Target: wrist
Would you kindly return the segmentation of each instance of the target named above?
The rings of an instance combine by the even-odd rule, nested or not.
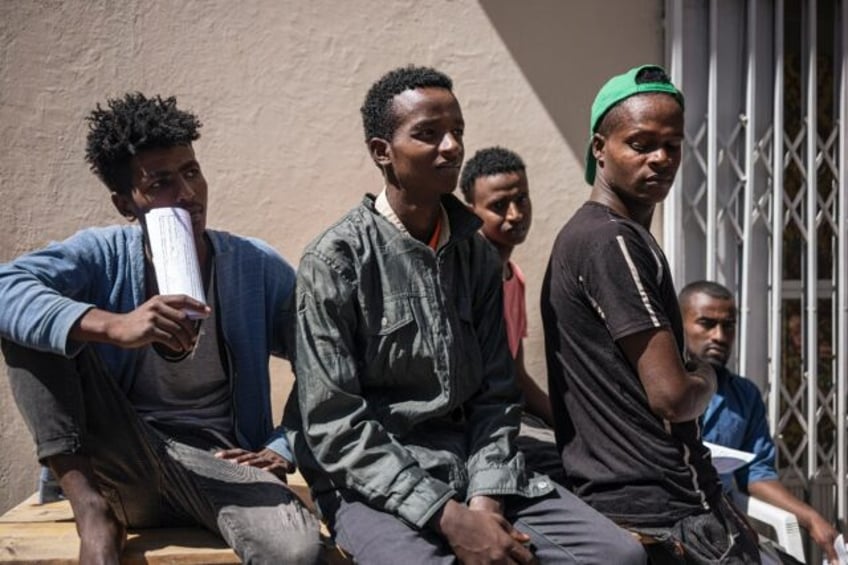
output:
[[[470,510],[487,511],[500,514],[503,514],[503,503],[501,497],[496,497],[484,495],[475,495],[469,501],[468,506]]]
[[[75,340],[81,342],[112,342],[111,332],[115,315],[107,311],[91,308],[84,313],[77,321],[74,325],[70,333],[70,337]]]
[[[430,527],[440,535],[446,538],[451,528],[456,512],[459,511],[460,504],[453,499],[449,499],[433,516],[428,523]]]

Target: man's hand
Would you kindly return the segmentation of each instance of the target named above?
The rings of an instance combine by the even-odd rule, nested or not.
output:
[[[529,536],[515,530],[500,512],[500,503],[495,499],[487,497],[474,497],[469,505],[474,504],[475,510],[453,500],[448,501],[433,524],[436,530],[446,538],[457,558],[464,564],[533,564],[537,562],[531,551],[522,544],[529,541]]]
[[[270,472],[286,483],[286,473],[290,473],[294,472],[295,468],[293,464],[271,449],[266,448],[258,452],[253,452],[238,448],[218,451],[214,457],[231,461],[236,464],[256,467]]]
[[[808,530],[810,536],[817,545],[822,549],[830,563],[836,565],[839,561],[834,547],[834,543],[839,534],[834,527],[818,514],[815,512],[811,518]]]
[[[71,338],[78,341],[106,342],[123,348],[137,348],[156,342],[160,343],[175,351],[190,351],[193,347],[197,336],[193,321],[189,317],[185,310],[194,311],[203,316],[210,314],[209,307],[194,299],[184,295],[159,295],[151,298],[133,311],[123,314],[118,314],[97,309],[90,310],[83,315],[71,331]]]

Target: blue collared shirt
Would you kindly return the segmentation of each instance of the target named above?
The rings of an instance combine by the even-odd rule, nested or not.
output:
[[[729,475],[721,476],[726,489],[730,490],[734,479],[739,489],[746,493],[750,483],[761,481],[778,479],[778,474],[775,469],[776,450],[769,431],[765,407],[759,391],[754,383],[725,369],[717,369],[718,388],[703,416],[702,440],[732,448],[754,453],[756,458],[749,464]]]

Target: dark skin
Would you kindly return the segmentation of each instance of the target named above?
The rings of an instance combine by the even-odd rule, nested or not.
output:
[[[663,93],[645,93],[621,101],[614,111],[618,112],[615,127],[604,133],[593,134],[592,151],[598,165],[590,200],[607,206],[619,215],[634,220],[649,230],[656,205],[665,200],[680,164],[683,135],[683,110],[674,98]],[[625,336],[617,342],[636,371],[645,390],[651,410],[655,415],[671,423],[692,421],[703,413],[716,389],[716,375],[709,364],[697,359],[685,363],[680,357],[674,335],[666,327]]]
[[[510,278],[513,273],[507,272],[509,259],[516,245],[523,243],[532,223],[532,205],[529,194],[529,186],[525,170],[482,176],[475,179],[471,193],[471,208],[484,222],[481,232],[497,249],[504,269],[504,279]],[[515,360],[516,376],[525,401],[525,409],[545,421],[549,426],[553,426],[553,418],[549,398],[527,371],[524,361],[523,343],[521,342]]]
[[[205,234],[207,186],[190,145],[142,151],[131,160],[132,187],[129,193],[112,192],[112,203],[126,219],[143,221],[145,213],[152,208],[166,206],[182,207],[190,212],[197,252],[204,283],[208,285],[211,268],[211,253]],[[155,283],[147,285],[147,300],[132,312],[115,313],[95,308],[89,310],[74,324],[69,337],[75,341],[105,343],[128,349],[155,345],[174,352],[192,351],[197,339],[197,327],[187,311],[206,317],[210,312],[209,307],[186,295],[159,295]],[[98,482],[87,457],[80,455],[56,455],[46,461],[56,476],[73,509],[81,544],[80,563],[117,564],[126,538],[126,532],[99,491]],[[255,466],[273,473],[284,480],[285,473],[293,471],[293,465],[271,449],[264,449],[255,453],[242,449],[230,449],[216,453],[216,457],[229,460],[236,464]],[[149,245],[145,239],[147,273],[153,273]]]
[[[458,102],[450,91],[442,88],[409,89],[394,97],[392,106],[396,127],[391,139],[373,138],[367,142],[372,159],[383,171],[388,202],[412,237],[426,243],[432,235],[441,212],[441,196],[452,192],[456,186],[464,154],[463,140],[464,122]],[[535,558],[524,545],[530,537],[518,531],[503,516],[502,501],[497,497],[473,496],[467,505],[453,500],[448,501],[428,524],[445,539],[461,562],[469,564],[491,564],[533,563]]]
[[[705,293],[693,293],[680,304],[683,317],[687,348],[690,356],[700,358],[716,367],[725,367],[735,340],[736,331],[737,311],[735,301],[731,298],[718,298]],[[834,547],[834,542],[838,534],[835,528],[813,508],[796,497],[779,480],[763,480],[748,483],[748,491],[750,495],[783,509],[795,515],[800,525],[809,531],[810,536],[821,549],[831,563],[836,564],[838,560]]]

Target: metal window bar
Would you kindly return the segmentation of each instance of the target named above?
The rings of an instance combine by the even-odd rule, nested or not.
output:
[[[834,18],[835,26],[841,26],[842,34],[836,33],[841,45],[841,62],[838,75],[840,87],[839,98],[839,178],[838,185],[841,189],[838,193],[839,204],[838,223],[838,270],[834,270],[837,275],[837,322],[836,326],[837,362],[837,389],[842,397],[842,401],[837,403],[837,491],[839,495],[837,499],[837,516],[843,532],[848,522],[848,485],[845,480],[848,475],[848,456],[846,452],[848,417],[845,397],[848,396],[848,194],[848,125],[848,30],[848,0],[842,0],[839,9],[841,17]]]
[[[780,395],[782,372],[781,362],[783,354],[782,347],[782,334],[774,328],[780,325],[783,319],[783,295],[781,282],[783,275],[783,238],[776,235],[782,233],[784,224],[783,197],[779,193],[784,185],[784,90],[784,0],[777,0],[775,9],[774,40],[774,130],[772,154],[773,158],[772,211],[771,266],[770,285],[771,298],[770,309],[770,358],[768,378],[770,385],[767,390],[768,400],[769,426],[772,436],[776,436],[779,417]]]
[[[807,50],[806,67],[801,69],[806,78],[806,211],[806,278],[808,283],[817,278],[818,236],[816,216],[817,206],[817,168],[816,164],[817,148],[816,143],[817,135],[816,116],[817,110],[816,83],[817,71],[817,0],[807,0],[804,44]],[[816,453],[817,439],[817,386],[818,350],[816,337],[818,333],[818,289],[816,284],[806,284],[806,361],[807,423],[806,427],[807,439],[807,477],[812,478],[818,473],[818,458]]]

